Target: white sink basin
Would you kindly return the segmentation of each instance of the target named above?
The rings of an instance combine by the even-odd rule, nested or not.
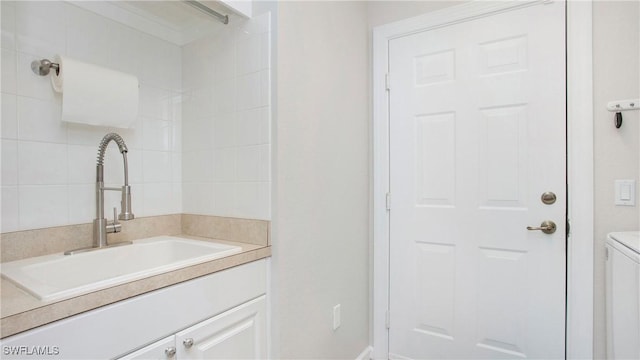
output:
[[[212,260],[240,252],[241,247],[169,236],[160,236],[133,241],[132,245],[127,245],[71,255],[57,254],[25,259],[2,264],[0,271],[2,276],[41,300],[46,301],[68,298],[166,272]]]

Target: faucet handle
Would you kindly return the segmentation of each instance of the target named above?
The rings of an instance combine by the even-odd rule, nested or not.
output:
[[[114,219],[112,223],[106,225],[106,232],[109,233],[116,233],[121,231],[121,225],[118,221],[117,214],[117,210],[115,206],[113,209],[114,215]]]

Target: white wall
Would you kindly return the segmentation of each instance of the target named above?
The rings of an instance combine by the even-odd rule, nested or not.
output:
[[[129,148],[129,168],[133,194],[133,210],[137,217],[181,212],[180,126],[181,56],[179,47],[77,7],[65,2],[1,1],[2,105],[2,232],[90,222],[95,216],[94,199],[95,161],[98,144],[103,135],[115,129],[61,123],[61,97],[51,90],[50,78],[35,75],[29,67],[32,60],[52,57],[59,54],[136,75],[140,81],[140,115],[133,129],[117,130],[124,138]],[[105,181],[114,186],[122,182],[122,160],[115,146],[111,145],[105,163]],[[107,195],[106,214],[110,215],[112,206],[119,206],[119,194],[111,191]]]
[[[183,47],[182,77],[184,94],[183,113],[183,209],[186,213],[260,219],[270,219],[270,59],[270,14],[266,13],[247,20],[240,20],[233,22],[215,35],[202,38]]]
[[[273,336],[274,358],[331,358],[354,359],[369,343],[369,287],[368,208],[369,178],[368,61],[366,2],[282,2],[278,3],[277,70],[277,122],[274,177],[275,184],[273,242]],[[332,331],[332,307],[341,303],[342,326],[336,331]]]
[[[604,254],[606,233],[614,231],[636,230],[640,229],[640,198],[637,190],[636,207],[614,206],[614,179],[634,179],[640,187],[640,112],[636,111],[623,113],[623,126],[617,130],[613,123],[614,114],[605,110],[606,102],[640,97],[640,3],[633,1],[596,1],[593,8],[594,122],[595,182],[595,290],[594,358],[604,359],[606,354],[605,283],[605,261]]]

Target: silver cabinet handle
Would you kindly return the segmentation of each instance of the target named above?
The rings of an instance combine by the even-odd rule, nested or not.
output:
[[[188,338],[183,341],[183,345],[187,348],[189,348],[193,346],[194,342],[195,341],[191,338]]]
[[[168,358],[171,358],[175,356],[176,352],[176,348],[174,347],[168,347],[165,349],[165,353]]]
[[[539,230],[545,233],[546,234],[552,234],[556,231],[557,227],[555,223],[554,222],[549,220],[544,220],[539,227],[537,227],[527,226],[527,230]]]

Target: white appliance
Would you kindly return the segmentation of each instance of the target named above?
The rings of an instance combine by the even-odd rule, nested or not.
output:
[[[615,232],[608,235],[606,243],[606,299],[607,321],[607,359],[640,359],[640,230],[630,232]]]

